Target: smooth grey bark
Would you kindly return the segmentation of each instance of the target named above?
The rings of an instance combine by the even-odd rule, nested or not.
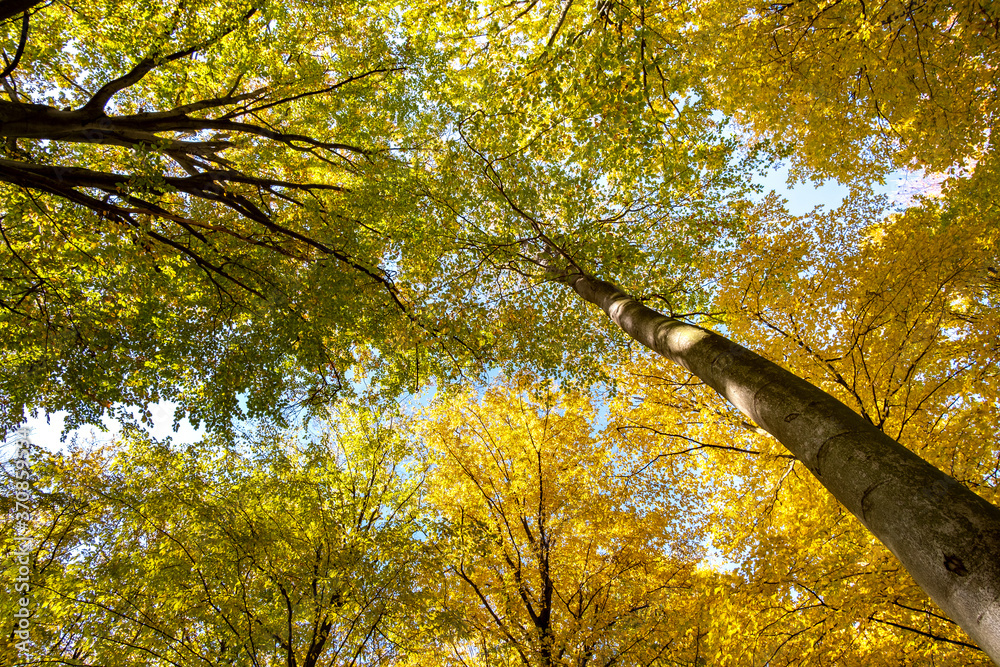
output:
[[[1000,665],[1000,510],[880,431],[841,402],[806,381],[724,337],[655,312],[611,284],[580,273],[569,273],[558,278],[584,299],[598,306],[632,338],[696,375],[782,443],[846,507],[899,559],[917,583],[996,663]]]

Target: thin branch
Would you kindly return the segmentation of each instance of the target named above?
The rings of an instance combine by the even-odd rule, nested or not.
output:
[[[222,39],[238,28],[238,24],[231,27],[220,34],[200,43],[178,52],[162,57],[155,54],[144,59],[134,66],[132,70],[126,74],[105,84],[80,110],[88,112],[101,112],[116,93],[138,83],[146,74],[161,65],[189,56]],[[243,21],[247,20],[257,12],[257,8],[253,8],[243,17]]]
[[[12,60],[0,74],[0,78],[5,78],[15,70],[19,63],[25,48],[29,31],[29,14],[26,10],[23,16],[21,32],[17,48],[14,56]]]
[[[567,0],[562,12],[560,18],[549,39],[546,45],[546,49],[551,48],[563,26],[574,0]]]
[[[361,74],[352,76],[335,84],[323,89],[315,90],[276,100],[260,106],[252,107],[248,107],[242,110],[230,112],[220,118],[227,119],[247,114],[256,112],[282,104],[288,103],[305,97],[322,94],[333,91],[345,85],[365,78],[371,75],[379,73],[388,73],[400,71],[405,71],[406,67],[394,67],[390,68],[379,68],[370,70]]]
[[[969,648],[982,652],[983,650],[977,646],[964,642],[947,638],[942,636],[920,630],[893,622],[884,620],[877,618],[872,614],[869,619],[876,622],[888,625],[924,636],[935,640]]]

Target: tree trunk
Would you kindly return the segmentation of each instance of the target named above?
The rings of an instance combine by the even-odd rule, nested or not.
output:
[[[616,324],[637,341],[693,373],[775,437],[896,556],[917,583],[996,663],[1000,664],[1000,509],[896,442],[838,400],[809,383],[743,347],[709,331],[666,317],[648,308],[609,283],[577,272],[559,278],[586,300],[602,308]]]
[[[0,0],[0,22],[19,15],[44,1],[42,0]]]

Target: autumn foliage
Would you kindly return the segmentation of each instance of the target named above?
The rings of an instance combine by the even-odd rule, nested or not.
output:
[[[0,0],[0,431],[13,432],[31,411],[67,411],[71,427],[113,416],[127,425],[116,441],[80,439],[62,452],[32,451],[31,514],[4,495],[3,554],[32,534],[31,640],[0,630],[0,663],[91,665],[539,665],[972,665],[1000,659],[998,381],[1000,278],[997,159],[994,152],[1000,13],[987,3],[645,1],[361,2],[247,0],[40,2]],[[907,540],[866,513],[888,487],[913,493],[922,516],[963,547],[890,548]],[[852,186],[844,201],[797,216],[760,183],[780,163],[799,179],[833,178]],[[206,428],[199,443],[156,442],[142,428],[163,399]],[[901,169],[931,172],[941,187],[892,201],[872,189]],[[909,489],[892,451],[929,468],[939,482]],[[853,423],[816,446],[793,432],[808,422],[816,433]],[[891,453],[828,444],[846,433]],[[848,498],[837,479],[868,480],[879,480]],[[18,600],[2,598],[0,616],[8,625]],[[819,469],[820,455],[841,456],[835,472]]]

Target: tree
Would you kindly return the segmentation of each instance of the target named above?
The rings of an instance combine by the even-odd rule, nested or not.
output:
[[[922,588],[995,659],[1000,659],[997,593],[1000,587],[1000,510],[883,433],[832,396],[739,345],[707,330],[656,313],[614,286],[581,272],[568,271],[559,278],[586,300],[602,308],[616,324],[642,344],[682,366],[711,386],[762,428],[776,437],[811,471],[829,491],[867,526],[899,559]]]
[[[35,495],[41,495],[30,532],[39,539],[33,550],[31,651],[13,651],[34,665],[56,660],[71,664],[298,665],[309,667],[321,664],[389,664],[418,637],[408,619],[421,614],[424,603],[415,585],[421,545],[413,540],[420,476],[403,477],[405,447],[390,422],[365,411],[341,413],[319,436],[305,438],[264,429],[239,443],[203,442],[183,450],[137,436],[128,441],[87,451],[82,448],[35,463]]]
[[[998,509],[920,459],[829,395],[723,338],[675,320],[661,316],[610,283],[595,278],[590,271],[604,269],[605,263],[585,252],[592,230],[602,228],[603,220],[578,209],[576,217],[548,201],[519,196],[495,165],[512,160],[501,144],[494,150],[470,143],[470,149],[480,157],[488,188],[493,188],[512,213],[536,232],[530,243],[522,243],[507,252],[508,267],[532,278],[568,284],[581,299],[599,306],[631,337],[693,372],[785,444],[836,496],[890,547],[925,590],[993,656],[997,655],[997,596],[1000,580],[996,565],[1000,539]],[[616,27],[645,28],[644,15],[625,12]],[[570,2],[559,18],[559,27],[568,21]],[[982,568],[978,575],[971,575],[966,560]],[[819,455],[832,461],[820,471]],[[958,526],[963,526],[961,540],[953,538]],[[717,368],[715,360],[722,359],[729,369]],[[551,39],[542,49],[541,59],[553,43]],[[502,38],[502,28],[488,33]],[[585,28],[576,38],[590,33]]]
[[[438,602],[459,619],[461,632],[433,657],[437,664],[598,665],[649,665],[696,656],[696,636],[690,608],[697,608],[695,565],[702,555],[702,537],[690,483],[679,471],[644,459],[645,452],[630,451],[622,439],[594,431],[595,413],[585,396],[547,393],[531,397],[525,394],[539,390],[536,381],[525,379],[490,388],[482,397],[456,396],[436,406],[414,426],[429,455],[428,510],[438,527],[429,537],[447,567]]]
[[[434,377],[450,379],[516,358],[522,341],[496,325],[498,311],[528,326],[523,300],[503,289],[509,267],[497,244],[515,247],[538,237],[537,222],[511,215],[508,201],[528,199],[565,214],[563,234],[576,237],[580,251],[631,268],[650,253],[660,258],[652,290],[667,291],[683,264],[735,223],[726,203],[740,195],[745,178],[729,159],[734,149],[704,106],[692,101],[678,107],[677,128],[657,105],[621,106],[630,82],[615,69],[636,55],[597,21],[587,25],[585,50],[566,45],[538,68],[507,31],[497,47],[464,68],[451,66],[473,48],[466,39],[453,46],[441,28],[411,35],[392,5],[328,12],[318,6],[302,11],[261,3],[152,6],[97,3],[86,12],[51,5],[35,13],[23,56],[9,74],[3,131],[8,139],[6,242],[2,247],[10,267],[4,286],[5,423],[18,424],[25,408],[68,409],[72,425],[130,406],[170,397],[191,417],[225,430],[244,399],[251,415],[279,416],[277,406],[293,401],[309,408],[353,387],[347,376],[364,372],[392,393]],[[565,367],[564,348],[581,340],[557,326],[552,344],[532,360],[550,373]],[[476,175],[484,154],[510,154],[491,163],[492,177],[507,184],[502,193]],[[690,240],[663,254],[668,223]],[[571,83],[582,67],[606,95]],[[581,210],[604,216],[601,225],[578,225]],[[127,26],[134,16],[146,16],[142,40]],[[461,317],[441,310],[441,303],[462,301]],[[614,140],[626,129],[645,149]],[[500,296],[483,297],[483,281],[498,284]],[[663,79],[663,96],[687,84]],[[630,221],[636,234],[618,234],[615,227]],[[595,364],[579,364],[579,374],[595,376]],[[6,24],[11,44],[18,29]],[[455,224],[456,209],[470,214]]]
[[[691,475],[691,492],[701,508],[696,521],[705,526],[710,557],[704,565],[715,577],[700,579],[692,592],[704,611],[688,613],[698,624],[700,651],[712,664],[739,665],[855,665],[992,664],[950,620],[945,620],[889,552],[778,443],[684,369],[643,353],[621,368],[620,394],[610,407],[609,427],[627,439],[632,450],[647,452],[647,461],[670,465]]]
[[[914,579],[992,656],[996,632],[990,619],[996,611],[997,574],[993,555],[998,547],[997,508],[884,435],[883,429],[898,437],[902,427],[928,421],[947,391],[948,383],[967,383],[959,357],[927,355],[930,349],[960,335],[928,309],[943,308],[945,313],[966,299],[953,289],[929,286],[928,296],[904,297],[903,284],[910,290],[921,284],[902,277],[919,271],[964,283],[963,275],[986,277],[983,255],[973,261],[967,254],[976,244],[989,254],[991,246],[975,223],[967,232],[971,243],[955,236],[924,264],[896,257],[896,268],[874,274],[883,283],[877,291],[859,284],[858,289],[914,310],[910,316],[901,315],[897,330],[910,337],[899,350],[923,366],[906,368],[903,355],[858,368],[884,386],[873,386],[870,392],[879,401],[860,416],[829,395],[722,337],[656,314],[615,287],[591,277],[572,265],[557,278],[571,286],[581,297],[601,307],[630,336],[702,379],[760,426],[775,436],[901,560]],[[883,355],[894,349],[886,336],[870,333],[891,319],[883,309],[853,306],[827,314],[849,320],[861,312],[875,322],[854,321],[862,335],[879,336],[880,348],[871,354]],[[809,264],[810,281],[827,277],[843,290],[844,269],[834,273],[814,262]],[[888,233],[913,238],[912,224],[927,225],[927,218],[916,212]],[[839,356],[800,340],[794,348],[822,358]],[[835,236],[829,219],[811,227],[825,240]],[[932,238],[914,248],[917,256],[942,243]],[[789,238],[801,238],[792,230],[774,240],[782,248]],[[813,314],[790,311],[786,317],[804,322]],[[851,385],[834,372],[834,380],[849,392]],[[885,285],[886,276],[901,282],[895,289]],[[772,264],[768,272],[781,276],[781,264]],[[988,363],[974,342],[978,364]],[[959,230],[952,211],[949,234]],[[903,408],[889,409],[894,401],[906,398]],[[981,569],[978,576],[966,564],[967,559]],[[988,450],[969,457],[980,463]],[[984,386],[989,385],[989,377],[978,374]],[[807,299],[816,300],[814,288]],[[877,379],[881,368],[886,379]],[[781,332],[781,325],[767,323]],[[964,393],[976,390],[962,386]]]
[[[270,414],[292,394],[309,405],[349,388],[343,375],[358,357],[396,358],[411,326],[434,338],[433,323],[419,320],[412,304],[393,281],[393,221],[374,204],[403,176],[393,151],[405,132],[411,92],[400,73],[413,63],[386,14],[374,10],[246,3],[95,3],[83,9],[64,5],[36,9],[29,24],[2,26],[18,47],[3,76],[7,100],[0,101],[0,133],[5,139],[0,175],[4,198],[3,249],[4,424],[18,424],[26,407],[70,410],[73,424],[95,419],[110,406],[175,398],[194,417],[225,428],[243,394],[252,415]],[[380,344],[373,333],[389,322],[396,335]],[[420,235],[415,215],[406,221],[411,234]]]
[[[875,5],[861,1],[839,2],[809,0],[802,2],[705,3],[699,8],[694,48],[702,55],[713,102],[737,117],[748,129],[789,143],[795,149],[795,160],[828,176],[883,174],[915,164],[934,170],[970,167],[993,151],[990,132],[997,115],[996,63],[1000,52],[1000,25],[995,7],[978,2],[926,2],[892,1]]]
[[[525,360],[542,371],[577,370],[584,382],[600,374],[589,353],[613,348],[606,334],[580,329],[583,302],[597,303],[632,336],[697,373],[766,429],[773,432],[897,553],[916,578],[995,656],[996,557],[997,509],[927,465],[831,397],[722,338],[655,313],[593,273],[633,286],[645,284],[644,298],[664,298],[673,311],[692,259],[738,230],[750,208],[743,198],[745,180],[731,162],[735,142],[715,124],[704,87],[691,81],[702,71],[676,46],[692,34],[692,22],[682,14],[617,4],[601,5],[595,12],[569,4],[473,8],[471,19],[486,27],[484,40],[466,39],[445,57],[477,56],[468,67],[446,65],[430,83],[424,107],[447,106],[481,88],[474,101],[450,106],[438,136],[451,149],[423,159],[414,190],[436,206],[422,218],[436,233],[395,236],[352,224],[328,232],[362,235],[367,267],[398,268],[426,318],[461,302],[465,312],[452,313],[441,327],[426,326],[384,280],[373,280],[361,303],[323,299],[352,295],[349,276],[322,274],[326,280],[299,280],[303,265],[294,261],[271,274],[274,248],[265,248],[246,269],[272,277],[264,285],[281,285],[278,275],[295,287],[277,290],[281,302],[302,300],[322,313],[318,325],[298,327],[298,316],[275,323],[272,305],[238,309],[240,318],[223,318],[215,300],[202,300],[205,289],[152,290],[170,297],[129,319],[125,339],[147,341],[151,331],[202,335],[204,321],[216,322],[196,364],[223,369],[204,389],[222,425],[234,411],[239,389],[250,389],[252,405],[261,409],[290,386],[322,387],[330,368],[323,355],[342,346],[345,360],[390,367],[389,379],[412,371],[398,362],[412,347],[413,371],[427,358],[427,343],[458,339],[469,353],[446,370],[464,374],[470,360],[513,363],[530,339],[536,348]],[[19,375],[5,390],[17,397],[10,421],[41,395],[61,395],[60,382],[86,378],[109,401],[145,398],[165,382],[152,371],[129,378],[139,389],[131,393],[118,386],[125,371],[151,364],[182,382],[195,364],[177,361],[179,347],[152,346],[109,367],[96,382],[80,346],[89,337],[22,312],[15,315],[9,349],[40,319],[42,332],[67,336],[55,348],[47,341],[14,358]],[[980,525],[983,549],[977,549],[975,528],[952,540],[940,517],[956,516]],[[9,303],[33,293],[38,279],[27,270]],[[267,368],[291,368],[248,384],[244,370],[259,368],[263,359]],[[113,342],[101,310],[82,318]],[[24,205],[30,224],[20,228],[25,237],[48,210]],[[142,288],[157,283],[151,267],[135,282],[110,283]],[[387,305],[391,321],[353,306]],[[228,234],[238,251],[256,252],[257,245]],[[553,322],[539,315],[539,300],[559,314]],[[97,236],[86,247],[120,251]],[[855,452],[863,462],[826,463]],[[500,297],[483,297],[483,285],[496,284]],[[575,310],[560,310],[575,294],[582,298]],[[200,279],[205,269],[196,263],[183,265]],[[539,280],[548,284],[532,292],[517,293]],[[85,302],[80,288],[65,303]],[[927,517],[929,526],[898,523]],[[573,85],[581,71],[591,86]],[[444,347],[436,356],[445,360],[454,348]],[[634,127],[630,142],[617,136]],[[705,301],[697,294],[682,307]],[[63,274],[83,260],[73,257]],[[180,314],[187,308],[206,319]],[[247,155],[268,158],[267,150]]]
[[[983,213],[984,201],[952,195],[948,208],[933,200],[887,221],[877,201],[851,201],[842,210],[794,219],[770,204],[767,216],[754,219],[742,244],[706,258],[706,280],[725,275],[712,308],[730,332],[843,401],[875,426],[991,502],[996,502],[995,365],[995,290],[991,287],[992,223]],[[731,644],[726,652],[754,651],[755,661],[802,661],[849,664],[848,656],[858,650],[860,664],[873,664],[887,647],[882,638],[889,631],[906,655],[891,651],[888,663],[950,660],[966,665],[979,659],[955,625],[943,618],[889,553],[774,441],[686,373],[638,357],[633,377],[619,384],[623,396],[639,402],[612,409],[633,435],[659,441],[663,453],[703,467],[705,487],[712,489],[714,543],[745,581],[732,598],[735,609],[744,604],[741,593],[758,596],[752,607],[756,613],[734,622],[744,628],[741,648]],[[677,419],[667,405],[680,395],[686,396],[686,416]],[[758,255],[776,258],[765,265],[748,259]]]

